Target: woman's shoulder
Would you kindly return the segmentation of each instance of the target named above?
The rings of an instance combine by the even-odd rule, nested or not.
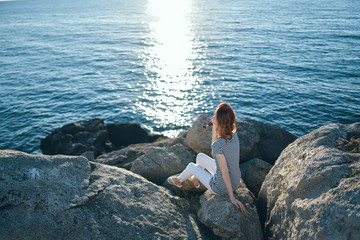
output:
[[[223,145],[227,143],[228,141],[232,142],[230,141],[238,141],[238,137],[236,132],[234,133],[233,133],[230,139],[226,139],[222,137],[220,137],[216,140],[213,143],[212,141],[212,145]]]
[[[238,141],[238,137],[237,132],[234,132],[232,136],[232,140],[233,139]]]
[[[219,145],[217,144],[223,145],[221,144],[225,143],[225,139],[223,137],[219,137],[218,139],[213,142],[212,141],[212,145]]]

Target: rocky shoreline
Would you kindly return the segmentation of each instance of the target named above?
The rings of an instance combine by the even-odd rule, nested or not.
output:
[[[360,154],[357,150],[360,137],[360,123],[346,125],[338,124],[326,125],[298,139],[282,128],[247,119],[236,121],[237,131],[240,142],[240,166],[242,173],[242,184],[234,193],[243,202],[248,214],[243,214],[232,205],[227,196],[215,196],[203,187],[196,189],[187,180],[181,189],[167,185],[166,178],[182,171],[188,163],[194,162],[198,152],[210,154],[211,130],[202,128],[212,116],[204,114],[198,116],[191,127],[171,140],[160,135],[150,135],[137,124],[109,124],[105,126],[102,119],[93,119],[80,123],[72,123],[56,130],[40,142],[44,155],[32,155],[16,151],[0,150],[0,236],[5,239],[192,239],[360,239]],[[351,145],[352,152],[344,150],[343,144]]]

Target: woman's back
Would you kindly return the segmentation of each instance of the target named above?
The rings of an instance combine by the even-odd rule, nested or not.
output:
[[[212,156],[216,161],[216,165],[217,169],[215,174],[213,178],[210,183],[211,188],[213,189],[215,193],[220,194],[228,194],[225,183],[222,177],[222,173],[218,163],[218,159],[216,158],[216,154],[223,154],[225,157],[233,190],[236,190],[240,184],[241,174],[239,166],[239,162],[240,148],[238,136],[235,131],[230,139],[226,140],[221,137],[212,143]]]

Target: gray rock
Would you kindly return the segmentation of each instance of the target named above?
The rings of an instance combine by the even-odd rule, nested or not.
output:
[[[360,136],[360,122],[351,125],[331,124],[322,127],[298,139],[288,146],[281,154],[265,179],[259,194],[259,198],[262,218],[265,223],[265,230],[266,236],[272,239],[360,239],[360,153],[349,153],[338,149],[339,138],[346,138],[350,135]]]
[[[243,163],[247,161],[252,159],[257,158],[261,159],[273,165],[275,161],[283,150],[292,142],[297,138],[287,131],[280,127],[274,125],[266,124],[255,120],[245,119],[244,120],[236,121],[237,132],[240,144],[240,162]]]
[[[203,126],[210,122],[211,115],[207,114],[202,114],[197,117],[193,123],[191,128],[189,130],[185,139],[185,143],[196,152],[199,153],[204,153],[208,155],[211,155],[211,147],[212,129],[211,127],[203,128]]]
[[[195,217],[187,212],[189,206],[186,200],[171,195],[169,191],[150,182],[143,178],[123,169],[96,163],[90,163],[84,157],[52,156],[31,155],[13,151],[0,151],[0,235],[2,239],[161,239],[204,239],[208,238],[200,227]]]
[[[134,144],[119,150],[103,154],[97,157],[94,161],[97,162],[104,164],[120,167],[129,170],[135,160],[146,152],[148,148],[149,148],[155,145],[153,144],[146,143],[142,144]]]
[[[90,175],[90,167],[87,159],[83,157],[72,157],[59,155],[51,157],[50,156],[32,155],[14,151],[0,151],[0,210],[11,210],[14,208],[18,208],[20,214],[23,209],[24,218],[33,211],[38,211],[38,207],[51,213],[56,213],[70,208],[71,205],[76,203],[76,196],[82,196],[86,194]]]
[[[131,171],[138,174],[155,183],[161,185],[166,178],[177,173],[181,172],[187,165],[189,163],[195,160],[196,155],[191,149],[180,143],[178,143],[170,147],[151,147],[141,156],[134,161],[130,170]]]
[[[142,143],[129,145],[129,146],[122,149],[103,154],[97,157],[94,161],[97,162],[123,168],[130,170],[134,161],[141,156],[145,154],[149,148],[154,147],[158,147],[162,148],[164,147],[168,148],[178,143],[182,144],[184,143],[184,139],[188,131],[182,131],[177,138],[169,139],[159,139],[152,143]]]
[[[198,216],[201,222],[212,229],[215,235],[222,237],[224,239],[238,239],[259,240],[263,238],[261,226],[254,200],[253,194],[248,190],[244,184],[235,191],[235,197],[243,203],[246,209],[246,214],[244,214],[231,203],[228,195],[224,196],[220,196],[213,194],[209,191],[206,191],[200,198],[201,209],[198,212]]]
[[[272,165],[260,159],[253,159],[251,160],[246,162],[242,164],[240,164],[241,174],[242,174],[242,178],[249,190],[257,197],[263,182],[266,176],[272,167]]]

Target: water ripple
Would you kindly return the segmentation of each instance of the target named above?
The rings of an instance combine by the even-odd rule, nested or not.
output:
[[[251,118],[283,127],[298,136],[305,134],[324,124],[332,122],[350,123],[360,120],[360,48],[360,19],[357,14],[360,10],[360,5],[353,1],[335,0],[305,2],[300,0],[280,1],[253,1],[217,0],[211,1],[139,0],[73,1],[67,0],[55,3],[51,1],[39,0],[35,1],[0,2],[0,85],[0,149],[11,149],[34,153],[39,153],[40,140],[54,129],[70,122],[99,117],[108,122],[136,122],[151,131],[173,136],[190,126],[195,116],[201,113],[212,113],[217,105],[223,101],[231,102],[239,118]]]

